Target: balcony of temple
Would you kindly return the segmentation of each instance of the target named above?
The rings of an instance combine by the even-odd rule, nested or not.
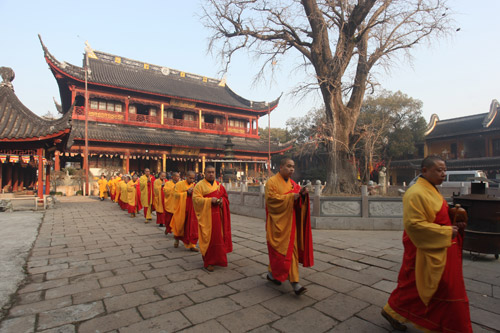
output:
[[[185,103],[180,106],[178,102],[170,103],[162,103],[158,101],[152,101],[114,95],[90,94],[89,100],[88,121],[107,122],[119,124],[138,125],[159,128],[184,130],[191,131],[240,136],[258,136],[258,118],[232,114],[227,112],[195,108],[195,105],[186,107]],[[74,118],[81,120],[85,120],[85,97],[80,93],[75,96],[75,107]]]

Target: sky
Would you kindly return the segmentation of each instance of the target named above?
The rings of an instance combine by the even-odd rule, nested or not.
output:
[[[210,33],[200,22],[201,0],[124,1],[76,1],[0,0],[0,12],[2,16],[2,29],[0,33],[0,66],[13,67],[16,77],[13,83],[16,94],[27,107],[37,114],[56,113],[53,98],[59,101],[59,92],[57,84],[45,61],[37,35],[40,34],[49,51],[58,59],[81,67],[85,40],[89,42],[93,49],[137,60],[214,78],[221,78],[222,62],[215,56],[206,52]],[[427,121],[434,112],[442,119],[488,112],[492,99],[500,99],[500,86],[497,82],[500,75],[500,42],[498,38],[500,31],[500,1],[496,0],[449,0],[449,6],[454,12],[455,26],[461,30],[448,38],[439,40],[427,45],[422,45],[412,51],[413,61],[409,62],[401,58],[389,72],[379,71],[377,77],[381,87],[387,90],[400,91],[423,102],[423,115]],[[304,75],[291,70],[297,60],[296,53],[278,64],[278,74],[272,79],[268,75],[266,81],[255,84],[253,80],[259,69],[259,63],[246,53],[240,53],[233,62],[226,76],[228,86],[239,95],[254,101],[272,101],[283,93],[279,106],[271,115],[271,127],[285,127],[287,118],[305,116],[309,110],[321,107],[322,103],[319,94],[313,93],[303,97],[294,97],[290,93],[296,85],[304,79]],[[267,116],[259,120],[259,127],[267,127]]]

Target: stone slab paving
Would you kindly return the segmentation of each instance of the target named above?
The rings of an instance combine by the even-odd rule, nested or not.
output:
[[[133,219],[111,202],[81,198],[64,198],[54,209],[47,211],[27,263],[28,276],[25,284],[16,292],[12,306],[0,326],[0,332],[101,332],[293,332],[387,332],[391,329],[380,315],[380,310],[394,287],[402,255],[401,231],[357,231],[313,230],[316,266],[309,268],[300,268],[301,282],[309,288],[308,294],[299,297],[294,295],[289,283],[276,287],[265,280],[267,257],[263,220],[233,215],[234,252],[229,255],[229,266],[210,273],[203,270],[201,256],[181,248],[174,248],[172,236],[165,236],[162,229],[153,224],[144,224],[142,216]],[[464,272],[470,300],[473,325],[476,332],[500,331],[500,262],[491,256],[481,256],[474,262],[467,253],[464,257]],[[418,332],[411,327],[408,332]]]
[[[24,267],[30,251],[37,236],[39,226],[42,220],[43,212],[29,212],[16,212],[8,213],[6,212],[0,213],[0,308],[8,307],[11,295],[13,295],[23,281],[25,276]],[[33,262],[34,267],[38,265],[43,267],[48,263],[47,260],[41,260],[37,262]]]

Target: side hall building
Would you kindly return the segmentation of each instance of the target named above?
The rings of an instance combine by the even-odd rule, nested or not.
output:
[[[390,166],[389,175],[392,184],[398,184],[407,183],[419,173],[420,164],[424,156],[435,155],[442,157],[446,162],[448,170],[484,170],[489,179],[500,178],[500,104],[497,100],[493,100],[490,105],[489,112],[443,120],[440,120],[436,114],[432,115],[425,132],[425,142],[418,158],[401,161],[393,161]]]
[[[0,181],[1,193],[13,192],[23,194],[32,194],[35,190],[39,198],[43,198],[44,194],[49,194],[50,190],[52,160],[56,152],[64,152],[71,143],[70,139],[71,127],[71,120],[73,108],[69,107],[66,113],[59,119],[49,120],[39,117],[25,106],[16,96],[12,82],[15,76],[14,71],[8,67],[0,67],[0,75],[2,79],[0,86]]]
[[[89,166],[94,175],[108,169],[121,170],[125,172],[142,170],[147,167],[153,170],[185,171],[189,170],[202,171],[206,163],[215,164],[218,171],[226,165],[251,176],[263,171],[268,159],[268,153],[279,154],[291,148],[291,144],[269,144],[267,140],[261,140],[258,131],[259,118],[270,113],[278,106],[279,98],[271,102],[255,102],[244,98],[230,89],[224,79],[218,80],[98,51],[88,51],[81,67],[57,60],[48,50],[40,38],[46,61],[59,86],[61,102],[60,109],[63,114],[74,107],[71,137],[73,144],[69,151],[57,157],[56,168],[64,167],[67,161],[82,168],[85,136],[85,101],[86,97],[85,70],[87,66]],[[231,159],[225,158],[224,149],[229,138],[232,143],[234,155]]]

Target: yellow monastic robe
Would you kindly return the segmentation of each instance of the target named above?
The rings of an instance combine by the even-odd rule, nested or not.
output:
[[[153,186],[149,187],[148,185],[148,181],[150,181],[154,178],[151,175],[149,178],[145,175],[142,175],[139,179],[140,187],[141,199],[141,203],[144,209],[146,219],[152,219],[151,211],[151,207],[153,200],[154,197],[152,191],[153,193]],[[148,192],[151,190],[151,193]]]
[[[267,181],[265,188],[265,198],[268,214],[268,220],[266,226],[266,236],[267,240],[274,249],[283,255],[287,254],[292,229],[294,198],[294,193],[289,193],[293,188],[290,182],[286,182],[281,175],[278,173]]]
[[[116,177],[114,181],[115,193],[115,202],[119,203],[120,192],[121,188],[120,187],[121,177]]]
[[[105,179],[100,178],[98,182],[99,188],[99,197],[102,198],[107,198],[107,187],[108,181]]]
[[[163,189],[165,198],[164,203],[165,210],[170,213],[173,214],[174,210],[174,192],[175,186],[176,184],[171,180],[167,182],[166,183]]]
[[[124,203],[128,203],[128,198],[127,185],[128,184],[123,181],[121,181],[119,182],[120,196],[120,201],[122,201]]]
[[[415,270],[416,284],[419,295],[423,302],[427,304],[437,289],[446,264],[447,252],[447,248],[451,246],[452,240],[452,227],[440,225],[434,222],[438,213],[443,205],[443,197],[433,185],[423,178],[419,178],[416,184],[410,187],[405,194],[403,198],[403,220],[405,231],[417,249],[415,265]]]
[[[136,206],[137,188],[136,189],[137,183],[137,181],[135,182],[131,180],[126,185],[127,195],[128,199],[127,203],[131,206]]]
[[[218,190],[220,186],[215,180],[212,185],[207,180],[202,180],[196,184],[193,193],[193,204],[197,219],[198,219],[199,231],[198,238],[201,255],[205,255],[206,252],[210,243],[212,230],[212,198],[210,197],[205,198],[204,196]]]
[[[186,215],[186,208],[187,190],[191,188],[195,185],[194,183],[188,184],[186,180],[178,182],[175,186],[174,191],[174,201],[173,205],[174,209],[171,225],[174,236],[180,237],[184,235],[184,226]]]
[[[161,196],[162,186],[162,180],[160,179],[156,179],[153,184],[153,190],[154,194],[153,199],[153,204],[157,213],[164,213],[164,206],[162,202]]]

